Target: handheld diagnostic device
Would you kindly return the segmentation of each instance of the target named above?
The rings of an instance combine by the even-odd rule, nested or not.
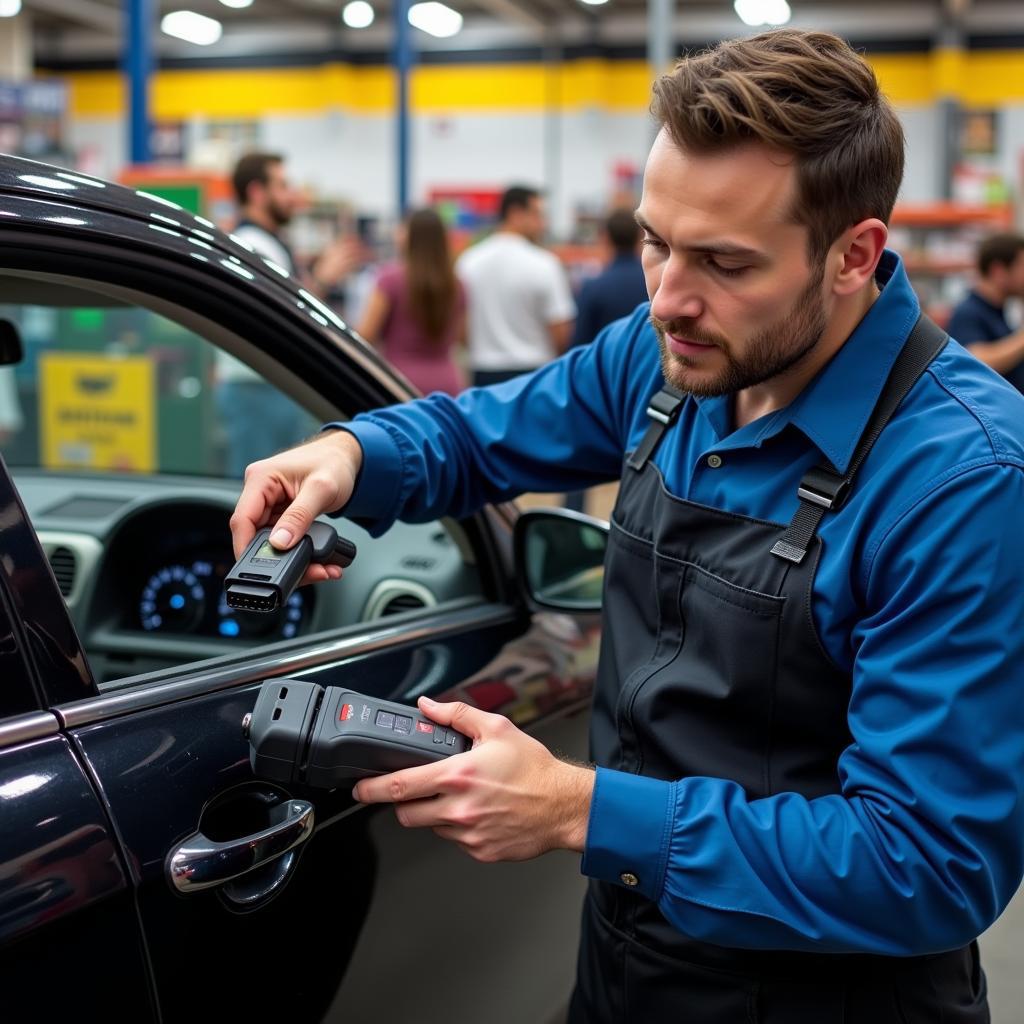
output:
[[[227,604],[230,608],[270,613],[285,604],[311,562],[337,565],[345,569],[356,556],[356,547],[352,542],[342,537],[328,524],[315,521],[301,540],[288,550],[277,549],[269,543],[271,528],[260,529],[226,577],[224,584]]]
[[[349,781],[431,763],[470,749],[472,741],[463,734],[425,718],[413,707],[359,694],[340,687],[325,687],[303,680],[281,679],[264,681],[253,712],[243,717],[243,734],[250,742],[250,761],[254,774],[261,778],[286,783],[303,783],[312,787],[330,789]]]

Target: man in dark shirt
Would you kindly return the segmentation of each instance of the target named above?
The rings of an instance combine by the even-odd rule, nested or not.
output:
[[[970,293],[953,311],[948,326],[949,333],[979,359],[1003,375],[1024,393],[1024,329],[1012,330],[1005,318],[1005,305],[1009,298],[1024,298],[1024,236],[1012,234],[998,234],[988,238],[979,246],[978,257],[979,279]]]
[[[614,254],[612,259],[598,275],[583,284],[578,301],[578,309],[572,342],[573,346],[590,343],[604,326],[633,312],[637,305],[648,300],[641,262],[638,253],[640,230],[631,210],[617,208],[607,217],[604,230]]]
[[[572,347],[591,343],[603,327],[631,313],[641,303],[647,301],[648,295],[638,250],[640,239],[640,229],[631,210],[620,208],[612,211],[605,222],[604,233],[614,254],[611,260],[600,273],[583,284],[577,303],[578,310],[572,341]],[[584,492],[578,491],[566,494],[565,507],[577,511],[584,511]]]

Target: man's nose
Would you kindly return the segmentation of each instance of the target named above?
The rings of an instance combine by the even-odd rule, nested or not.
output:
[[[651,298],[651,314],[661,321],[670,321],[676,319],[697,319],[704,311],[704,301],[699,289],[699,275],[694,274],[683,261],[670,258],[665,265]]]

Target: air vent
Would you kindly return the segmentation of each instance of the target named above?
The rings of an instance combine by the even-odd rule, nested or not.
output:
[[[53,550],[48,557],[61,594],[66,598],[72,593],[76,570],[76,558],[74,552],[67,547],[61,546]]]
[[[426,607],[426,602],[417,595],[409,593],[403,593],[396,595],[388,600],[381,610],[380,615],[383,617]]]

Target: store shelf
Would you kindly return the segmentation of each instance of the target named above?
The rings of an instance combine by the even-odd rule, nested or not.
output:
[[[951,310],[968,291],[975,273],[975,261],[978,246],[985,237],[993,233],[1012,230],[1015,222],[1014,206],[1008,203],[988,205],[947,202],[899,204],[891,217],[889,245],[903,257],[905,269],[924,309],[941,325],[947,321]]]
[[[915,275],[927,275],[940,276],[954,274],[970,274],[974,268],[974,264],[971,260],[941,259],[931,259],[924,257],[917,257],[912,255],[904,258],[904,265],[908,274]]]
[[[961,226],[981,226],[991,230],[1012,228],[1014,221],[1014,211],[1011,204],[988,205],[969,205],[951,202],[934,202],[919,204],[900,204],[895,207],[890,222],[892,226],[932,228],[955,228]]]

